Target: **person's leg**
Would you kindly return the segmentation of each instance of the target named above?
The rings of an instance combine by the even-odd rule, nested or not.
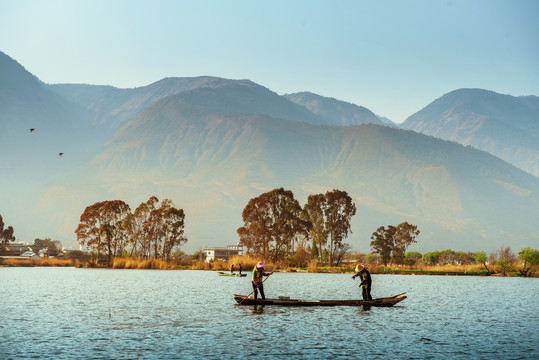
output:
[[[368,300],[367,285],[363,285],[362,288],[362,296],[363,300]]]
[[[256,301],[258,294],[258,290],[257,292],[258,287],[253,283],[252,284],[254,292],[254,298]]]
[[[263,288],[263,284],[261,283],[259,287],[260,293],[263,300],[265,300],[265,297]]]
[[[367,290],[367,296],[368,300],[372,300],[371,293],[371,286],[367,285],[366,284]]]

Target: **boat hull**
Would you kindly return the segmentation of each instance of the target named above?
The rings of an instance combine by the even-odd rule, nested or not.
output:
[[[221,276],[230,276],[241,277],[245,277],[247,274],[232,273],[218,272],[218,275]]]
[[[239,305],[267,305],[290,306],[364,306],[387,307],[392,306],[407,298],[403,293],[391,297],[381,298],[366,301],[364,300],[305,300],[281,298],[275,299],[267,299],[263,300],[250,298],[243,295],[234,295],[234,298]]]

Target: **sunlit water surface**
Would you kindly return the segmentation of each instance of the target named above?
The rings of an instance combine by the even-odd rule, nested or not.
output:
[[[385,297],[406,291],[408,298],[394,307],[365,309],[353,307],[291,308],[273,306],[259,307],[235,305],[233,293],[248,294],[251,290],[249,277],[221,277],[214,272],[194,271],[123,270],[60,268],[0,268],[0,359],[190,359],[276,359],[445,359],[539,359],[539,279],[484,277],[373,275],[373,297]],[[361,297],[357,280],[352,280],[349,274],[322,274],[276,273],[265,281],[266,297],[287,296],[306,299],[347,299]]]

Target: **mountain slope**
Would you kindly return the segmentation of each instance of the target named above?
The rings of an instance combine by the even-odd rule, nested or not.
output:
[[[448,140],[454,141],[486,151],[505,160],[518,167],[539,177],[539,96],[515,97],[479,89],[461,89],[446,94],[410,117],[402,123],[401,127]]]
[[[324,97],[308,92],[299,92],[301,93],[287,94],[283,96],[293,102],[306,108],[313,113],[326,119],[325,125],[344,126],[355,125],[371,123],[380,125],[384,124],[377,116],[365,107],[360,106],[331,98]]]
[[[0,83],[0,149],[2,153],[0,183],[2,190],[0,197],[0,204],[5,205],[17,192],[26,191],[38,181],[45,181],[69,164],[84,156],[103,140],[89,124],[89,116],[85,109],[69,102],[57,94],[51,91],[37,78],[24,69],[21,65],[4,53],[0,52],[0,71],[2,75]],[[66,154],[61,158],[57,155],[61,152]]]

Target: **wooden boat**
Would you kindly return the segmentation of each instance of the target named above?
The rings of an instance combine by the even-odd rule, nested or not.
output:
[[[291,299],[287,297],[280,297],[276,299],[268,299],[264,300],[260,299],[255,300],[255,299],[241,295],[234,295],[234,299],[238,302],[239,305],[269,305],[292,306],[365,306],[388,307],[392,306],[405,299],[406,299],[405,292],[394,296],[369,300],[323,300],[307,300]]]
[[[218,275],[221,276],[230,276],[241,277],[245,277],[247,274],[232,273],[222,272],[218,272]]]

